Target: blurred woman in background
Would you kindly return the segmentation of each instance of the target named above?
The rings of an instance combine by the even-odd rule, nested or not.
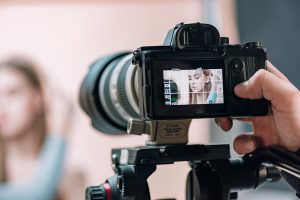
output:
[[[64,96],[57,91],[53,93],[46,95],[39,75],[33,64],[25,59],[18,58],[14,58],[0,64],[0,170],[0,200],[10,200],[14,199],[33,200],[51,200],[55,199],[64,200],[68,200],[83,199],[78,194],[83,188],[83,184],[79,174],[73,173],[72,176],[62,176],[66,146],[66,141],[70,126],[71,118],[71,108],[70,104]],[[65,169],[68,173],[72,170]]]

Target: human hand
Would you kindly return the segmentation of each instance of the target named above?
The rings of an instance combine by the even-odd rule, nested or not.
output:
[[[234,139],[234,148],[237,153],[242,154],[248,153],[254,150],[259,146],[279,145],[291,151],[297,151],[300,147],[300,92],[293,84],[289,82],[287,78],[269,62],[267,64],[267,70],[259,70],[247,81],[236,86],[234,90],[236,95],[242,98],[255,99],[264,98],[270,101],[270,112],[267,116],[259,117],[242,118],[241,120],[252,123],[254,134],[243,134]],[[216,123],[225,131],[231,130],[232,125],[232,119],[228,118],[217,118]]]
[[[68,132],[70,131],[70,127],[72,119],[72,115],[73,107],[71,102],[62,91],[57,88],[53,89],[49,89],[46,91],[45,100],[44,99],[46,110],[46,119],[48,131],[51,134],[59,135],[64,137],[67,136]]]

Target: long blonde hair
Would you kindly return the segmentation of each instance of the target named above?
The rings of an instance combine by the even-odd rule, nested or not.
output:
[[[211,81],[208,81],[210,82],[204,84],[204,86],[203,91],[205,92],[204,95],[205,95],[204,99],[207,99],[209,91],[210,92],[212,88],[212,86]],[[192,90],[190,84],[189,86],[189,104],[194,104],[197,98],[195,93],[192,93]],[[201,69],[202,75],[209,77],[207,76],[211,76],[213,75],[211,71],[212,70],[206,69]]]
[[[41,79],[41,74],[33,63],[26,59],[21,57],[15,57],[7,60],[1,63],[0,64],[0,69],[3,68],[20,72],[31,84],[35,90],[37,90],[42,96],[43,94],[43,87]],[[4,141],[1,137],[1,134],[0,137],[0,182],[6,182],[5,162]],[[41,132],[40,139],[40,146],[41,146],[45,138],[47,130],[46,119],[45,109],[43,107],[40,120],[40,134]]]

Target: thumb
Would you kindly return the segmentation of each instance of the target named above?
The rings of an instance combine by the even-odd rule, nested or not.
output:
[[[236,95],[242,98],[255,99],[265,98],[270,101],[275,108],[282,110],[286,110],[287,105],[288,107],[293,102],[288,101],[295,98],[289,98],[296,93],[298,93],[298,89],[289,82],[281,79],[275,75],[270,72],[262,69],[258,71],[247,81],[237,85],[234,90]]]

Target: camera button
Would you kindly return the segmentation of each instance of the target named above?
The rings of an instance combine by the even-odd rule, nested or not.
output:
[[[239,73],[243,71],[245,65],[244,61],[238,58],[234,59],[231,61],[231,64],[233,71]]]
[[[249,43],[246,43],[243,45],[249,48],[262,48],[262,42],[247,42]]]
[[[241,49],[242,47],[242,45],[240,44],[235,44],[228,46],[233,49]]]

